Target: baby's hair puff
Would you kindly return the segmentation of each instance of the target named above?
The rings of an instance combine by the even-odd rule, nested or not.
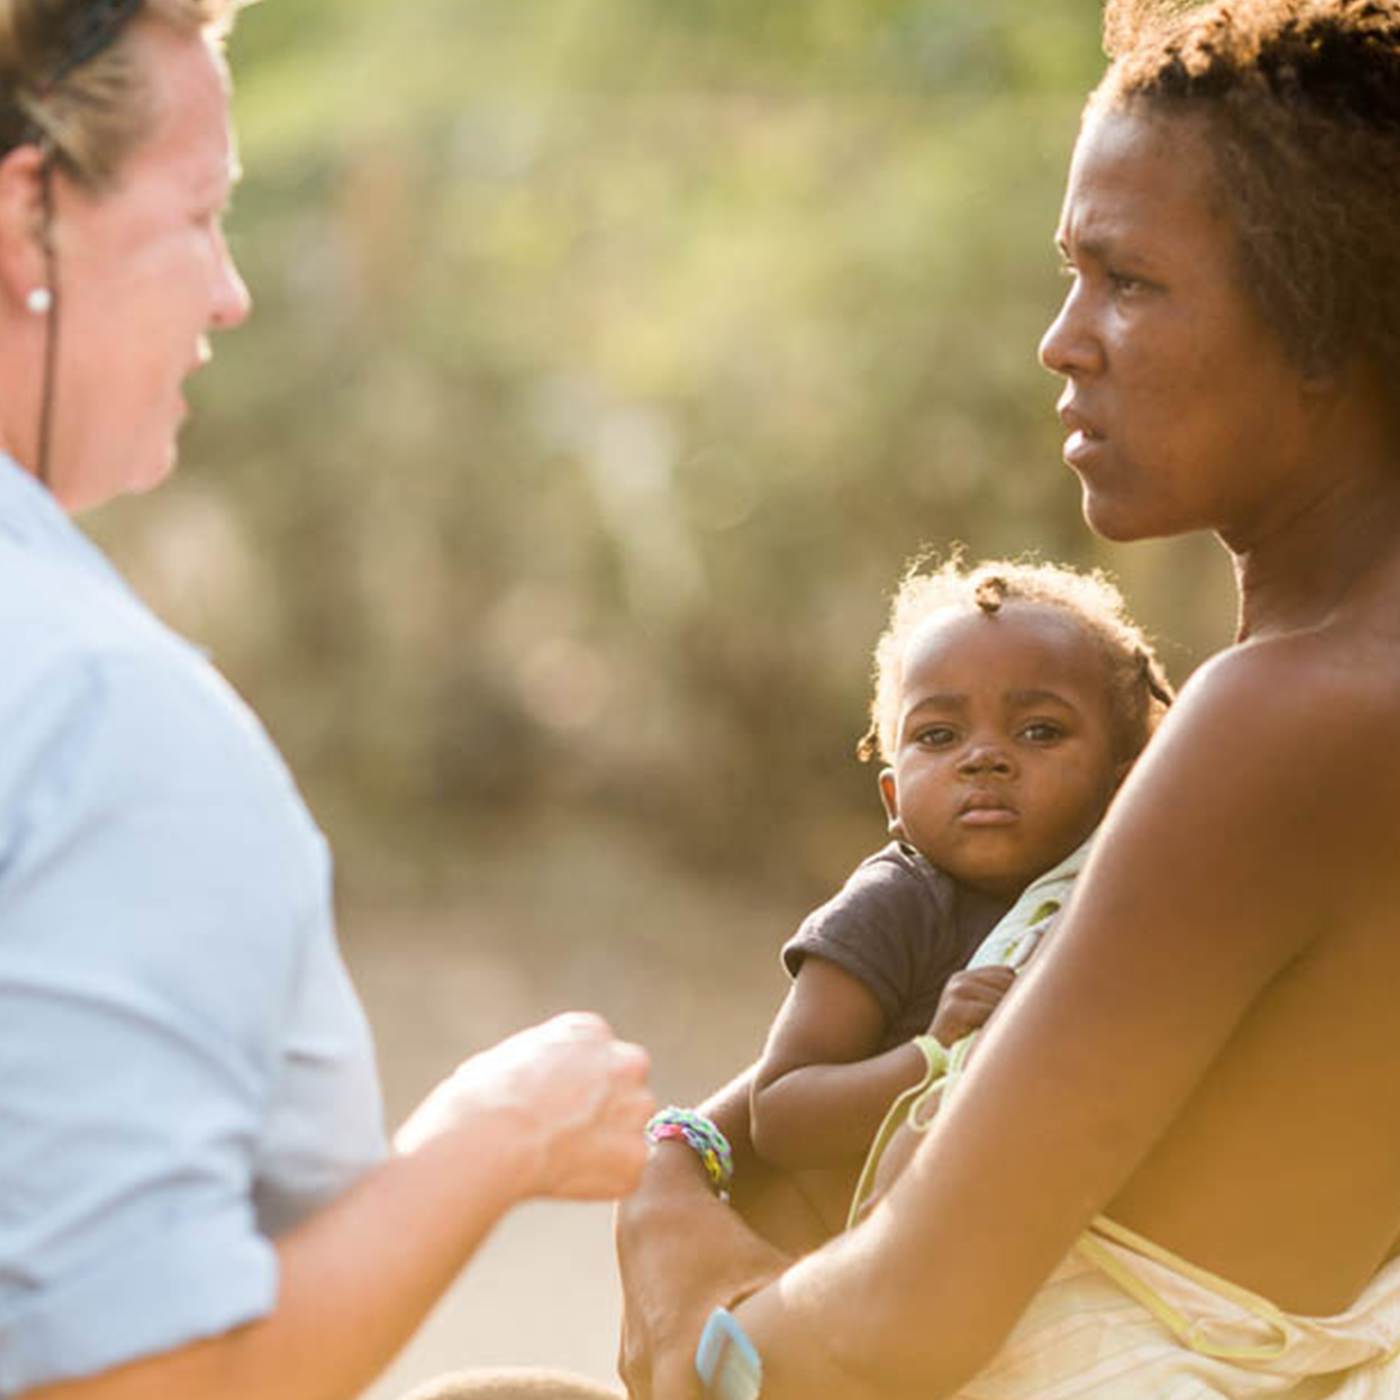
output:
[[[1063,565],[1023,560],[988,560],[969,567],[958,553],[934,568],[919,558],[907,570],[892,600],[888,624],[875,647],[871,725],[856,749],[861,761],[891,760],[896,748],[903,656],[910,636],[930,617],[945,610],[977,611],[993,617],[1009,602],[1033,603],[1062,611],[1099,645],[1107,663],[1117,750],[1125,761],[1139,755],[1175,696],[1149,638],[1129,616],[1122,595],[1109,577],[1099,570],[1080,572]]]

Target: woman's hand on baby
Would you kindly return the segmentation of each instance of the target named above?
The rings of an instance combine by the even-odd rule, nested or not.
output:
[[[943,991],[929,1031],[946,1049],[985,1023],[1015,981],[1016,972],[1003,964],[961,971],[950,977]]]
[[[447,1139],[459,1139],[463,1152],[515,1151],[519,1158],[519,1197],[539,1196],[608,1200],[634,1189],[646,1160],[645,1123],[656,1105],[645,1084],[650,1062],[642,1047],[618,1040],[602,1017],[578,1012],[561,1015],[518,1033],[465,1061],[425,1099],[396,1135],[395,1148],[405,1154]]]

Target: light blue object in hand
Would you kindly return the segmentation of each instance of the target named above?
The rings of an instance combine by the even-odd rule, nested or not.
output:
[[[714,1310],[707,1321],[696,1350],[695,1368],[705,1388],[705,1395],[720,1400],[759,1400],[762,1381],[762,1364],[758,1352],[735,1317],[723,1307]]]

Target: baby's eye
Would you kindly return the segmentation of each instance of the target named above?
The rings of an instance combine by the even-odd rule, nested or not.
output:
[[[945,725],[935,725],[922,728],[913,735],[916,744],[928,748],[943,748],[956,741],[956,731]]]
[[[1046,744],[1053,743],[1064,737],[1065,731],[1060,725],[1046,721],[1036,721],[1025,725],[1021,732],[1023,737],[1036,744]]]

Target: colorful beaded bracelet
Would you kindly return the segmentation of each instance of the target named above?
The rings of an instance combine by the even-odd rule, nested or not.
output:
[[[696,1111],[669,1105],[657,1112],[646,1125],[646,1137],[654,1143],[670,1140],[684,1141],[699,1157],[711,1183],[721,1199],[728,1200],[727,1188],[733,1175],[733,1160],[731,1148],[724,1134],[707,1116]]]

